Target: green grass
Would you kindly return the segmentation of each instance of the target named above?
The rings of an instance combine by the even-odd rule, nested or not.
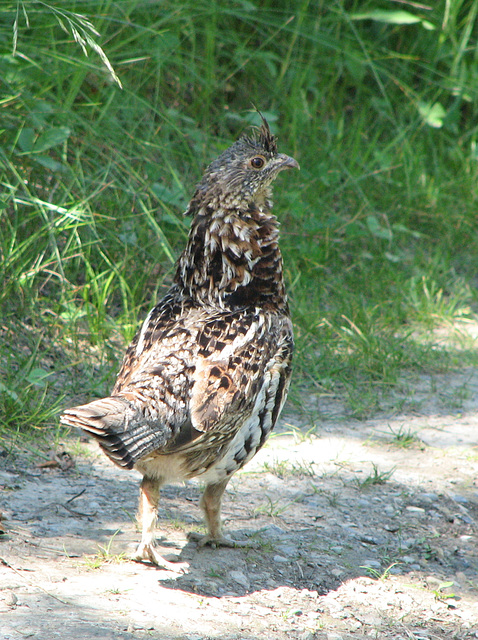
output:
[[[363,490],[369,488],[370,486],[377,485],[385,484],[392,476],[396,468],[394,467],[388,471],[379,471],[378,467],[372,462],[372,470],[371,474],[362,479],[355,477],[354,482],[358,490]]]
[[[3,3],[0,33],[1,118],[0,135],[0,313],[0,434],[52,426],[60,406],[105,393],[112,383],[121,353],[149,307],[164,292],[187,234],[187,222],[181,215],[204,166],[254,121],[251,104],[258,105],[280,137],[280,148],[298,158],[302,172],[278,179],[275,192],[297,344],[292,402],[300,409],[310,391],[340,395],[355,416],[369,415],[380,407],[381,398],[409,372],[443,371],[478,361],[473,348],[434,347],[433,330],[475,317],[478,237],[476,224],[478,153],[476,42],[478,0],[430,3],[430,9],[375,0],[252,2],[165,1],[155,7],[142,0],[69,0],[53,6],[37,2]],[[88,17],[95,31],[77,13]]]

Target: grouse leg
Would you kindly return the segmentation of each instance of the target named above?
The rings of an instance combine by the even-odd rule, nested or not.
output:
[[[192,533],[189,537],[194,540],[197,540],[199,548],[208,545],[214,547],[247,547],[252,546],[247,542],[236,541],[223,535],[221,517],[221,507],[223,494],[230,478],[229,477],[221,482],[207,485],[201,498],[200,505],[204,513],[208,532],[205,536]]]
[[[142,534],[141,541],[136,551],[131,557],[131,559],[139,562],[148,561],[158,566],[178,573],[183,571],[187,566],[186,564],[170,562],[163,558],[155,549],[155,529],[157,518],[160,488],[164,482],[160,477],[160,479],[144,476],[140,488],[140,493],[139,510],[137,518],[142,530]]]

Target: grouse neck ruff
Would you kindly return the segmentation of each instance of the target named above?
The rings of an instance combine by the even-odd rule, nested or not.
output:
[[[286,398],[290,381],[293,337],[284,285],[277,218],[272,214],[272,183],[283,169],[299,167],[294,159],[278,152],[276,140],[264,119],[259,131],[241,138],[208,166],[185,212],[193,217],[187,245],[178,261],[174,282],[166,296],[151,310],[127,351],[110,396],[65,411],[60,419],[63,424],[81,428],[96,439],[107,456],[116,464],[127,469],[137,469],[142,475],[138,520],[142,530],[141,541],[131,559],[149,562],[176,571],[183,568],[163,558],[156,547],[155,527],[160,488],[164,483],[198,477],[206,486],[200,503],[206,520],[207,534],[198,537],[199,545],[248,546],[224,535],[220,517],[222,497],[232,475],[249,461],[262,446],[276,423]]]
[[[247,305],[256,305],[260,307],[286,309],[287,302],[283,280],[282,258],[279,247],[279,225],[275,216],[271,213],[272,205],[271,184],[280,171],[289,168],[299,168],[298,163],[293,158],[277,152],[276,141],[265,121],[257,137],[244,136],[227,150],[209,166],[191,201],[186,214],[194,215],[187,246],[179,260],[175,281],[195,299],[225,308],[236,308]]]
[[[279,238],[278,221],[268,210],[262,210],[252,204],[244,211],[235,211],[220,209],[213,212],[198,213],[193,221],[187,246],[180,258],[175,278],[175,282],[195,300],[225,309],[235,309],[247,306],[254,306],[267,309],[287,309],[287,301],[283,279],[283,264],[278,242]]]

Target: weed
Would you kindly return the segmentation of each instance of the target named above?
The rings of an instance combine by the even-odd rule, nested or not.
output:
[[[224,572],[223,570],[219,570],[212,568],[211,568],[208,573],[207,575],[212,578],[224,578]]]
[[[374,413],[405,371],[442,371],[477,361],[476,352],[446,346],[437,350],[432,328],[474,317],[478,300],[475,286],[478,239],[476,216],[478,71],[474,62],[473,30],[478,2],[432,3],[425,20],[411,4],[407,9],[417,19],[405,27],[377,14],[374,2],[298,3],[292,12],[272,1],[234,3],[229,8],[202,0],[163,3],[161,12],[151,12],[149,4],[132,0],[116,3],[94,0],[80,4],[66,0],[59,7],[48,3],[6,3],[0,30],[4,41],[13,45],[0,55],[0,74],[3,83],[0,177],[0,309],[3,326],[16,325],[0,349],[2,437],[54,424],[62,397],[95,396],[110,387],[124,344],[131,339],[141,318],[171,282],[173,265],[189,230],[182,213],[204,166],[258,117],[248,111],[251,100],[259,106],[281,137],[281,148],[298,157],[303,170],[276,189],[277,210],[282,226],[281,241],[296,338],[295,372],[290,400],[308,416],[309,393],[339,395],[358,419]],[[43,338],[39,349],[33,349],[27,368],[19,318],[28,326],[31,340]],[[293,431],[298,441],[314,436]]]
[[[316,485],[311,484],[311,486],[313,493],[323,496],[331,507],[336,508],[341,505],[340,496],[340,492],[331,492],[327,491]]]
[[[294,443],[299,444],[305,442],[311,442],[317,438],[317,426],[318,425],[314,424],[305,431],[299,427],[295,425],[289,423],[285,423],[286,430],[279,433],[281,434],[273,434],[271,435],[290,436],[294,437]]]
[[[369,575],[371,577],[377,580],[382,581],[388,580],[391,574],[391,569],[396,566],[400,564],[399,562],[394,562],[387,567],[382,573],[376,569],[365,565],[360,567],[361,569],[365,569]]]
[[[418,436],[416,431],[410,429],[402,425],[395,429],[390,425],[388,425],[388,431],[391,435],[391,443],[401,448],[408,448],[417,444],[422,444],[422,442]]]
[[[271,517],[278,517],[284,513],[292,504],[292,502],[288,502],[284,504],[280,499],[273,500],[266,494],[266,502],[253,509],[253,512],[256,516],[261,515],[265,515]]]
[[[98,545],[98,551],[95,556],[86,558],[85,562],[89,568],[96,569],[106,563],[119,563],[125,561],[126,557],[124,553],[114,554],[111,551],[114,540],[120,530],[117,530],[110,538],[105,546],[101,545]]]
[[[306,476],[313,477],[316,475],[313,467],[313,463],[306,461],[298,461],[292,462],[289,460],[278,460],[276,459],[271,462],[264,462],[263,467],[265,471],[273,474],[281,478],[292,476]]]
[[[362,480],[356,477],[354,478],[354,482],[356,486],[360,491],[371,486],[385,484],[392,476],[396,468],[394,467],[388,471],[379,471],[377,465],[372,463],[373,470],[371,474],[366,477]]]
[[[455,593],[444,593],[444,590],[449,588],[453,586],[454,582],[452,581],[447,581],[439,584],[437,588],[433,592],[434,596],[437,601],[445,601],[451,598],[455,598]]]

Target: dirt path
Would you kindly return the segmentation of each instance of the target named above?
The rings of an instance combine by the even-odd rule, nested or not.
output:
[[[315,435],[305,435],[312,424],[286,414],[279,431],[249,465],[231,481],[224,508],[225,527],[238,538],[251,541],[255,548],[227,550],[197,549],[187,538],[187,532],[201,527],[197,484],[170,486],[163,491],[159,519],[162,554],[190,565],[184,574],[175,574],[125,560],[121,555],[134,547],[139,538],[133,521],[137,503],[138,475],[114,468],[90,443],[80,452],[74,440],[64,444],[76,463],[69,469],[35,467],[35,458],[0,456],[0,505],[7,533],[0,537],[0,639],[50,640],[59,637],[75,640],[93,639],[238,640],[274,639],[335,640],[364,637],[401,640],[478,638],[478,546],[476,537],[478,512],[477,447],[478,372],[467,371],[458,376],[418,380],[405,406],[415,407],[398,415],[385,415],[361,422],[347,419],[336,400],[310,399],[311,412],[322,412]]]

